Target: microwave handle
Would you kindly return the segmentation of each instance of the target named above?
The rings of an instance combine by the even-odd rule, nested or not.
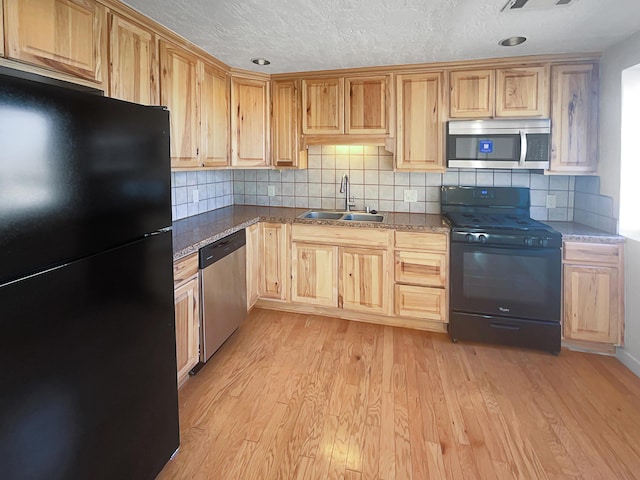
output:
[[[523,129],[519,131],[521,142],[521,150],[520,155],[519,164],[520,168],[525,166],[525,161],[527,154],[527,149],[528,149],[526,133]]]

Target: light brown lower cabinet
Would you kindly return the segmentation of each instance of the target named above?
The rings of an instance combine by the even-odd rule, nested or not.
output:
[[[395,235],[394,302],[395,315],[448,323],[448,237],[446,233],[410,232],[396,231]]]
[[[174,263],[174,290],[175,312],[176,344],[177,378],[178,386],[181,386],[188,377],[188,372],[199,362],[199,290],[198,267],[198,257],[197,253]]]
[[[390,294],[389,289],[389,282],[390,270],[388,266],[388,250],[374,250],[365,248],[340,247],[339,252],[339,286],[338,307],[351,310],[384,314],[388,312]]]
[[[260,228],[260,224],[256,223],[246,228],[246,274],[247,296],[247,312],[253,307],[259,298],[259,286],[260,258],[260,247],[261,241]]]
[[[566,345],[596,350],[613,352],[616,346],[623,346],[624,324],[623,244],[600,244],[565,241],[563,247],[563,329],[564,341]]]
[[[331,307],[338,307],[337,273],[338,267],[338,247],[330,245],[315,244],[299,242],[292,242],[291,250],[292,266],[292,283],[291,298],[292,302]]]

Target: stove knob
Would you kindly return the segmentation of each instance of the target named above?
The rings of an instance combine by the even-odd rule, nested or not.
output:
[[[544,238],[540,238],[542,239],[539,239],[539,245],[542,247],[547,247],[549,242],[548,243],[548,239]]]
[[[481,234],[478,238],[479,242],[484,244],[485,242],[486,244],[487,238],[486,236]]]
[[[527,246],[533,246],[533,239],[529,237],[525,237],[524,240],[524,244]]]
[[[467,234],[465,237],[466,241],[469,242],[473,242],[473,236],[471,234]]]

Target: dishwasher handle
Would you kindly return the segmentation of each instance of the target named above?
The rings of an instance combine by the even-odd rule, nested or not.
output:
[[[245,228],[203,247],[199,251],[199,268],[203,269],[241,248],[246,245],[246,235]]]

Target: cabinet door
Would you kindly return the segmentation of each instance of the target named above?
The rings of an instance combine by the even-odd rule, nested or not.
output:
[[[376,250],[342,247],[340,251],[339,274],[339,307],[346,309],[379,313],[387,313],[389,302],[389,283],[388,252],[384,250]]]
[[[198,135],[199,131],[197,105],[197,58],[178,47],[160,40],[160,102],[170,109],[171,166],[174,168],[199,166]]]
[[[260,224],[254,224],[246,228],[246,273],[247,295],[247,310],[249,311],[255,304],[259,297],[260,272],[262,271],[260,259],[261,259],[260,250],[261,245]]]
[[[239,77],[231,77],[231,101],[232,105],[231,126],[231,165],[239,167],[261,167],[268,166],[268,156],[269,152],[268,143],[269,133],[268,110],[269,101],[268,82],[264,80],[258,80]]]
[[[437,321],[448,322],[448,311],[446,299],[446,290],[439,288],[432,288],[420,286],[405,285],[395,284],[395,314],[401,316],[433,320]]]
[[[552,67],[552,84],[551,107],[552,137],[550,172],[579,174],[583,173],[595,173],[597,166],[598,67],[592,64],[582,65],[561,65]]]
[[[390,75],[382,76],[349,78],[345,79],[345,91],[347,92],[345,117],[346,123],[345,134],[385,134],[389,132],[388,122],[390,93],[389,89]]]
[[[210,167],[225,167],[229,165],[229,144],[230,126],[229,103],[229,79],[226,73],[204,62],[200,62],[200,121],[201,125],[200,142],[200,160],[202,165]]]
[[[299,113],[300,99],[299,81],[293,80],[278,80],[272,82],[272,122],[271,126],[272,138],[271,145],[272,149],[271,162],[274,167],[299,167],[306,168],[306,151],[300,151],[299,143],[300,138]]]
[[[395,281],[401,283],[445,288],[447,284],[447,255],[434,253],[420,252],[395,251]]]
[[[620,298],[622,287],[619,283],[619,272],[617,268],[600,266],[584,266],[564,264],[564,313],[563,318],[565,338],[569,339],[612,344],[620,344],[621,306]]]
[[[112,13],[109,18],[109,95],[115,98],[146,105],[158,105],[158,81],[157,44],[155,35],[149,31]]]
[[[549,70],[547,66],[517,68],[498,69],[496,73],[496,117],[549,117]]]
[[[5,55],[4,45],[5,41],[4,30],[4,8],[3,1],[0,1],[0,56],[4,57]]]
[[[291,296],[293,302],[334,307],[338,307],[338,270],[337,247],[329,245],[321,245],[293,242],[291,255],[292,261],[292,283]]]
[[[495,70],[473,70],[471,71],[454,71],[450,73],[450,103],[449,118],[489,118],[494,116],[495,96]]]
[[[344,78],[327,78],[325,79],[310,79],[302,80],[303,123],[302,128],[304,134],[340,134],[344,133]]]
[[[198,363],[199,357],[199,325],[198,278],[195,277],[175,290],[175,315],[176,337],[177,375],[179,385],[186,379],[190,370]]]
[[[443,73],[426,73],[420,74],[397,75],[397,129],[396,166],[398,170],[421,171],[445,171],[445,167],[443,147],[444,140],[443,89]]]
[[[261,234],[262,240],[261,256],[260,260],[263,266],[263,273],[261,277],[261,286],[259,293],[261,297],[282,300],[288,300],[288,276],[290,275],[288,267],[288,247],[289,243],[288,224],[281,224],[261,223],[262,230]]]
[[[106,61],[106,10],[104,6],[91,0],[15,0],[5,2],[5,24],[7,39],[7,57],[99,83],[103,82],[103,65]]]

